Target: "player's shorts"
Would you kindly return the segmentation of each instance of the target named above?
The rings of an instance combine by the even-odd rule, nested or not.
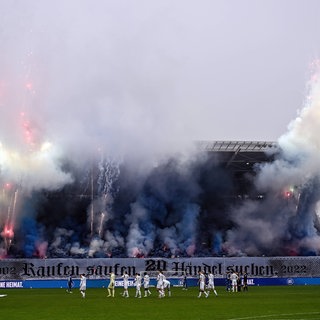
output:
[[[159,289],[163,289],[163,283],[157,283],[157,284],[156,288]]]

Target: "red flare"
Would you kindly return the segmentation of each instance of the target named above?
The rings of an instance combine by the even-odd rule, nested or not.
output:
[[[5,239],[9,239],[9,240],[13,239],[14,235],[13,227],[7,226],[5,226],[1,234],[1,236]]]

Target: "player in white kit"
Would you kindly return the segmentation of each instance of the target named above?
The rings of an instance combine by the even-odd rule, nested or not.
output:
[[[148,274],[147,273],[146,271],[144,274],[143,282],[144,290],[144,297],[148,297],[146,296],[151,295],[151,291],[149,289],[150,278]]]
[[[205,290],[205,276],[203,272],[201,271],[199,271],[198,274],[199,274],[199,278],[198,282],[199,286],[199,293],[198,298],[200,298],[202,294],[203,292],[206,298],[208,297],[208,293]]]
[[[215,289],[214,280],[214,276],[212,272],[210,272],[208,276],[208,286],[207,284],[208,293],[210,293],[210,290],[211,292],[212,290],[217,297],[217,291]]]
[[[81,274],[80,279],[80,284],[79,289],[81,294],[83,298],[85,298],[86,292],[86,279],[85,274]]]
[[[163,288],[164,284],[163,282],[165,278],[165,277],[162,272],[162,270],[159,270],[159,272],[157,278],[157,285],[156,287],[159,294],[159,298],[165,297],[164,296],[164,286]]]
[[[168,292],[168,296],[171,297],[171,285],[170,281],[169,281],[166,279],[164,279],[163,284],[164,292],[166,291]]]
[[[230,274],[230,278],[231,284],[232,292],[237,292],[237,286],[238,276],[236,272],[232,272],[231,276]]]
[[[129,276],[127,272],[125,272],[122,277],[123,279],[123,283],[124,291],[122,295],[124,296],[122,297],[127,297],[128,299],[129,295],[128,290],[129,280]]]
[[[141,298],[141,281],[142,281],[141,277],[139,273],[136,273],[135,279],[136,293],[135,297],[140,298]]]

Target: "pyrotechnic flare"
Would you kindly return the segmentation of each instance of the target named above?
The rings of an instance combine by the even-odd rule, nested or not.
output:
[[[13,225],[5,225],[3,230],[1,234],[1,235],[4,240],[5,244],[5,248],[7,252],[8,252],[12,243],[12,241],[14,237]]]
[[[4,224],[3,230],[0,234],[4,241],[4,248],[7,253],[12,245],[12,243],[14,236],[14,229],[16,222],[16,215],[18,196],[18,188],[13,192],[13,187],[11,183],[6,183],[2,191],[2,195],[0,203],[0,207],[1,207],[3,211],[6,211],[6,216]]]
[[[103,211],[101,214],[101,218],[99,228],[99,232],[98,232],[100,239],[102,236],[103,226],[105,215],[105,214]]]

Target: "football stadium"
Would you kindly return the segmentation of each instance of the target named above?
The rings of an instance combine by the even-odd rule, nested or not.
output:
[[[3,188],[2,201],[3,211],[7,213],[3,218],[1,272],[8,285],[24,288],[49,287],[63,287],[69,274],[78,278],[82,273],[88,275],[92,287],[101,287],[111,273],[120,278],[126,270],[131,277],[143,272],[150,273],[151,283],[155,286],[157,270],[162,270],[175,286],[180,286],[183,275],[188,275],[190,286],[197,286],[199,271],[215,274],[217,285],[224,285],[227,274],[234,271],[242,275],[246,273],[250,276],[249,283],[255,285],[319,284],[319,269],[318,248],[315,242],[319,227],[317,207],[317,180],[313,177],[302,185],[289,185],[277,177],[270,177],[269,172],[281,161],[287,161],[278,143],[262,141],[202,141],[196,143],[195,151],[187,160],[172,156],[164,162],[154,165],[143,179],[132,172],[129,164],[102,159],[88,167],[88,171],[79,171],[69,163],[63,164],[76,179],[58,191],[39,190],[27,196],[19,186],[7,185]],[[281,188],[275,185],[279,180]]]
[[[73,0],[63,1],[0,1],[0,313],[3,319],[21,320],[36,319],[159,319],[286,320],[319,319],[320,251],[320,94],[319,23],[320,2],[313,0],[304,2],[285,0],[251,1],[192,0],[152,1]]]

